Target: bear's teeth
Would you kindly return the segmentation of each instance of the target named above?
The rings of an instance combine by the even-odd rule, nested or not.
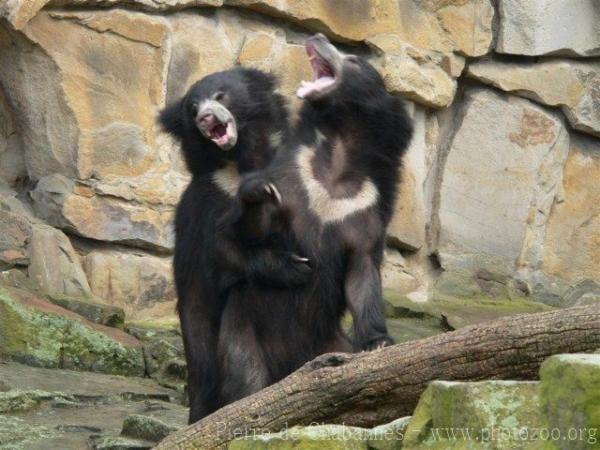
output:
[[[324,76],[326,77],[321,77],[312,82],[302,81],[301,86],[297,89],[296,95],[300,98],[306,98],[310,94],[316,92],[320,92],[331,86],[335,83],[335,77]]]

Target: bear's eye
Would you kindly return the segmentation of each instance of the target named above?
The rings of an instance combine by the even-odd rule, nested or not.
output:
[[[354,65],[359,66],[359,62],[357,57],[352,55],[347,57],[347,61],[353,64]]]
[[[191,103],[190,108],[191,114],[195,116],[197,115],[198,111],[198,104],[194,102],[195,103]]]
[[[215,93],[213,97],[214,100],[219,101],[223,100],[225,96],[225,93],[220,91],[216,93]]]

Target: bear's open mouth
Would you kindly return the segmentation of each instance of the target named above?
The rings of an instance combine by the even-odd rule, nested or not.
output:
[[[213,126],[208,130],[207,130],[209,138],[219,145],[221,145],[221,143],[225,143],[225,140],[228,139],[227,132],[228,124],[218,123]]]
[[[312,66],[314,80],[310,81],[302,81],[300,86],[297,91],[297,96],[301,98],[314,98],[324,94],[332,90],[336,85],[339,77],[336,68],[336,62],[333,57],[338,56],[337,52],[325,37],[319,34],[312,38],[308,39],[305,45],[306,51]],[[325,57],[324,53],[332,54],[332,48],[335,53],[330,55],[332,58]]]
[[[207,138],[211,140],[221,148],[226,150],[235,145],[234,134],[234,127],[232,121],[225,122],[221,122],[217,119],[213,119],[213,123],[209,124],[202,132]]]
[[[235,146],[237,142],[237,128],[235,119],[232,113],[222,104],[213,100],[209,100],[202,103],[195,119],[198,128],[204,137],[210,140],[223,150],[228,150]]]

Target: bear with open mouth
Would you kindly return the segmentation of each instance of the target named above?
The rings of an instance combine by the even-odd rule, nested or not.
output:
[[[230,217],[231,235],[240,242],[266,242],[270,236],[293,240],[293,247],[310,260],[312,275],[308,283],[286,291],[273,292],[253,285],[246,290],[231,290],[222,317],[221,328],[229,339],[219,339],[219,356],[228,369],[222,381],[221,400],[225,403],[236,400],[281,379],[308,361],[325,352],[369,350],[394,343],[386,328],[383,308],[380,270],[385,242],[385,231],[393,212],[401,162],[412,135],[412,124],[401,101],[388,93],[378,72],[362,57],[340,53],[322,34],[308,39],[305,45],[314,73],[314,80],[302,82],[296,94],[304,99],[297,128],[267,169],[248,174],[240,186],[235,211]],[[351,341],[342,331],[340,321],[346,310],[353,315],[353,331]]]
[[[235,286],[242,290],[246,283],[288,288],[309,280],[310,270],[306,260],[285,247],[290,240],[275,245],[273,235],[256,245],[246,242],[243,247],[230,241],[220,223],[233,206],[242,174],[266,167],[273,158],[282,141],[289,138],[288,114],[282,97],[275,93],[276,85],[273,77],[257,70],[237,68],[206,76],[191,87],[184,97],[164,109],[159,116],[164,129],[179,141],[192,179],[177,207],[175,226],[176,241],[174,256],[174,270],[178,301],[177,306],[181,324],[188,371],[188,387],[190,399],[190,424],[215,410],[222,403],[219,399],[220,383],[223,371],[217,351],[218,339],[236,339],[222,336],[220,325],[228,290]]]

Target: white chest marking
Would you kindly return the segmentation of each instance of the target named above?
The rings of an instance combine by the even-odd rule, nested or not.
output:
[[[226,194],[232,197],[236,197],[241,181],[241,177],[235,165],[230,163],[215,172],[212,177],[216,185]],[[269,142],[271,146],[276,148],[281,145],[283,137],[281,132],[274,132],[269,137]]]
[[[241,177],[235,165],[233,164],[227,164],[226,166],[218,170],[214,173],[212,178],[215,183],[223,192],[231,197],[236,196],[241,182]]]
[[[377,203],[379,194],[375,185],[370,179],[366,179],[362,184],[358,193],[352,197],[346,198],[334,198],[321,183],[321,182],[314,177],[311,165],[311,157],[315,154],[310,148],[303,146],[298,153],[297,162],[302,183],[307,193],[309,201],[309,207],[320,219],[324,224],[329,223],[340,222],[349,216],[358,213],[371,207]]]

